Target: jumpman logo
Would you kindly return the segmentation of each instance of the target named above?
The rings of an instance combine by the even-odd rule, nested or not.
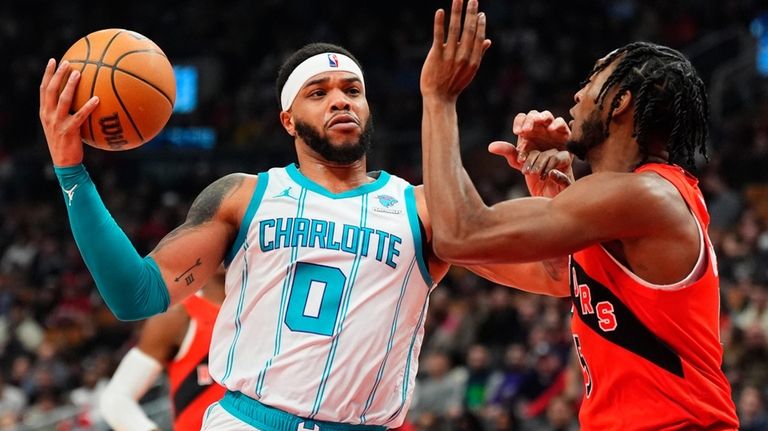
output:
[[[292,187],[288,187],[280,193],[272,197],[274,198],[283,197],[287,197],[295,200],[299,200],[296,197],[292,196],[291,196],[290,192]]]
[[[69,199],[68,206],[71,206],[74,194],[75,189],[77,188],[78,184],[75,184],[72,188],[68,190],[63,187],[62,188],[62,189],[67,195]]]

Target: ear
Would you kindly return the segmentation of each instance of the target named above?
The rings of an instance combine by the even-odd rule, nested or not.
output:
[[[624,113],[631,112],[631,108],[633,107],[633,95],[630,90],[626,90],[619,98],[619,103],[613,113],[614,118],[622,116]]]
[[[281,111],[279,115],[280,121],[282,125],[289,135],[294,137],[296,136],[295,131],[295,125],[293,119],[293,117],[291,113],[287,111]]]

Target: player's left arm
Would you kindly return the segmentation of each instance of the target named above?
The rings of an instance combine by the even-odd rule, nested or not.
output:
[[[476,274],[492,282],[533,293],[555,296],[569,296],[568,275],[568,257],[561,257],[542,261],[517,263],[468,264],[463,266]],[[431,253],[429,260],[430,273],[435,280],[440,280],[448,270],[449,265],[435,255],[432,245],[432,229],[431,222],[425,199],[423,186],[416,186],[414,192],[418,213],[426,231],[427,239]]]
[[[131,349],[122,360],[100,397],[99,404],[104,419],[115,431],[146,431],[159,429],[157,425],[148,417],[139,404],[140,400],[159,377],[165,367],[177,352],[189,325],[189,318],[181,305],[175,305],[164,313],[152,317],[146,321],[137,346]]]

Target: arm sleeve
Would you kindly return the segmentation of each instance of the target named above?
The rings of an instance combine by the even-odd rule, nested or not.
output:
[[[156,262],[150,256],[142,258],[107,210],[85,168],[82,164],[71,167],[53,167],[63,192],[73,235],[85,263],[92,275],[101,294],[107,305],[117,318],[123,320],[136,320],[164,312],[170,303],[169,293]]]
[[[117,431],[142,431],[157,430],[158,426],[148,418],[137,402],[147,391],[157,379],[163,368],[160,363],[137,348],[133,348],[126,355],[121,362],[112,378],[102,393],[100,400],[100,408],[103,417],[109,425]]]

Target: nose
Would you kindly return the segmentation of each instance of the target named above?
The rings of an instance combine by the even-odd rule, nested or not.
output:
[[[581,91],[583,90],[578,90],[574,95],[574,101],[576,104],[580,103],[581,97]]]
[[[350,109],[350,100],[346,93],[339,90],[333,91],[333,97],[331,101],[331,105],[330,107],[331,111],[340,111],[338,110],[349,111]]]

